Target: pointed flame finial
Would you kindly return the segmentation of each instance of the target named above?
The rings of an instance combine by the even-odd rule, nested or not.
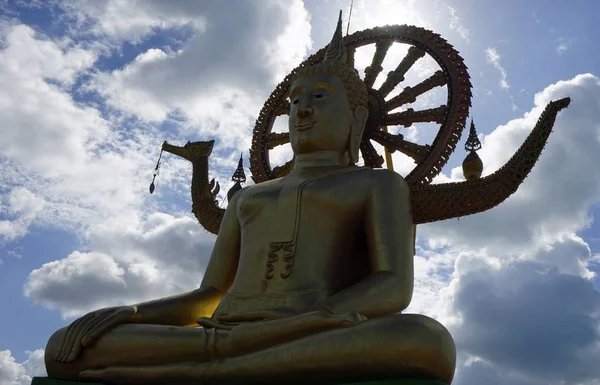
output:
[[[239,182],[244,183],[246,180],[243,163],[243,154],[241,154],[240,157],[237,168],[233,175],[231,180],[235,182]]]
[[[328,46],[327,50],[325,54],[324,62],[335,62],[342,63],[347,65],[347,59],[348,57],[347,53],[346,48],[343,42],[342,27],[342,11],[340,10],[337,26],[331,41]]]
[[[480,140],[479,141],[473,119],[471,121],[469,136],[465,144],[465,150],[469,152],[463,162],[462,166],[463,170],[463,174],[466,180],[476,180],[480,178],[483,170],[483,163],[479,156],[477,155],[476,151],[482,148]]]
[[[473,119],[471,119],[470,130],[468,138],[465,144],[465,150],[468,151],[476,151],[480,149],[481,149],[481,143],[478,138],[475,125],[474,124]]]
[[[238,166],[233,175],[231,179],[235,183],[227,193],[227,198],[229,202],[237,192],[242,189],[242,183],[246,183],[246,178],[244,170],[243,161],[243,154],[241,154],[239,159]]]

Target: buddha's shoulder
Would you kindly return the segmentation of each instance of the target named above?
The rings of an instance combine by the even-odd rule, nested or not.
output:
[[[371,188],[385,188],[404,189],[408,191],[409,187],[405,179],[399,174],[393,171],[386,169],[376,169],[366,168],[361,170],[361,172],[353,173],[358,178],[367,179]]]
[[[242,188],[236,195],[240,197],[247,196],[247,195],[275,188],[277,188],[277,185],[281,183],[282,178],[278,178],[262,182]]]

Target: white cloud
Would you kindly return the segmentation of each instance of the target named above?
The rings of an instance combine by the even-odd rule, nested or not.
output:
[[[106,120],[98,108],[73,100],[69,86],[88,72],[95,59],[95,55],[63,41],[52,41],[23,25],[3,25],[0,30],[4,45],[0,53],[0,88],[10,91],[0,95],[0,120],[3,124],[0,139],[0,184],[6,192],[0,199],[0,237],[9,241],[24,236],[32,224],[70,229],[87,227],[108,218],[134,216],[148,207],[143,200],[148,199],[147,190],[152,167],[164,136],[159,137],[155,128],[145,125],[130,130],[122,119]],[[166,188],[172,180],[188,170],[188,165],[182,162],[171,162],[169,169],[161,177],[160,183]],[[187,173],[184,181],[190,181]]]
[[[351,31],[349,32],[385,25],[406,24],[420,26],[428,28],[432,26],[431,20],[427,18],[417,2],[410,0],[381,0],[375,1],[355,0],[351,23]],[[324,16],[329,22],[329,27],[324,33],[324,40],[323,45],[328,43],[331,38],[331,34],[335,26],[336,7],[339,11],[339,4],[332,4],[331,11]],[[350,3],[344,3],[345,8],[343,16],[347,18],[349,15],[349,9]]]
[[[563,38],[559,38],[557,43],[558,43],[557,47],[556,48],[556,52],[559,56],[566,52],[569,48],[571,43],[570,40]]]
[[[592,282],[578,276],[560,274],[558,270],[537,262],[521,262],[503,265],[500,269],[487,264],[480,258],[471,256],[472,260],[457,259],[455,277],[453,283],[453,310],[461,317],[461,322],[451,328],[461,354],[481,357],[495,366],[526,375],[530,378],[544,381],[548,384],[573,383],[588,383],[600,377],[600,371],[596,364],[600,356],[600,321],[595,315],[600,309],[600,294],[594,287]],[[474,264],[479,267],[470,271],[464,267]]]
[[[107,73],[95,74],[92,87],[107,99],[110,106],[149,121],[162,121],[171,112],[183,113],[188,120],[182,132],[200,136],[208,136],[222,139],[223,144],[240,150],[249,147],[250,129],[263,101],[277,82],[300,62],[311,45],[311,30],[308,13],[300,0],[284,4],[272,1],[258,2],[241,2],[236,5],[236,12],[232,12],[229,3],[187,3],[187,14],[191,18],[199,17],[206,21],[204,29],[196,30],[194,34],[179,51],[167,53],[156,49],[151,49],[123,68]],[[142,13],[158,7],[161,11],[156,16],[180,14],[182,10],[171,5],[163,7],[162,2],[150,3],[140,3],[130,8],[139,8]],[[103,20],[110,17],[104,13],[95,17]]]
[[[568,48],[567,44],[562,42],[557,46],[556,51],[558,55],[562,55]]]
[[[19,214],[25,217],[30,217],[34,216],[42,209],[44,205],[44,201],[40,199],[28,190],[24,188],[15,188],[11,193],[9,197],[10,208],[11,212],[15,214]]]
[[[499,72],[501,77],[499,83],[500,88],[507,90],[511,87],[507,80],[507,74],[504,68],[500,62],[501,57],[496,48],[490,47],[486,49],[486,53],[487,61],[493,65]]]
[[[589,223],[588,211],[592,204],[600,199],[600,175],[596,171],[596,166],[600,161],[600,140],[598,136],[600,113],[600,79],[590,74],[584,74],[567,81],[557,82],[535,96],[535,106],[521,117],[501,126],[482,139],[483,148],[478,152],[484,163],[484,175],[489,174],[501,167],[521,144],[532,129],[546,104],[551,100],[569,96],[573,99],[571,105],[559,114],[553,131],[538,163],[516,193],[494,209],[487,212],[455,220],[420,226],[422,235],[431,242],[475,249],[485,248],[493,254],[518,256],[522,253],[534,253],[543,245],[549,245],[573,239],[575,233],[585,228]],[[462,170],[456,167],[452,172],[453,179],[457,179]]]
[[[98,55],[93,49],[84,50],[68,39],[52,40],[23,25],[3,25],[0,67],[0,87],[12,91],[0,97],[0,118],[3,122],[3,134],[0,138],[0,158],[5,166],[0,169],[0,180],[10,193],[13,186],[23,186],[46,203],[35,218],[25,223],[2,217],[0,231],[5,239],[13,240],[23,236],[31,224],[81,231],[110,219],[125,221],[130,217],[144,216],[164,203],[157,198],[174,186],[189,201],[189,163],[167,156],[154,195],[149,197],[147,190],[156,156],[162,140],[169,139],[152,124],[139,123],[134,130],[132,124],[109,109],[103,117],[97,105],[74,100],[71,94],[85,94],[91,89],[89,84],[69,88],[84,75],[94,75],[94,85],[102,84],[109,102],[139,118],[161,122],[170,112],[185,117],[171,122],[180,128],[180,135],[190,135],[195,139],[208,137],[218,139],[218,151],[232,149],[231,154],[211,157],[211,172],[221,183],[226,194],[227,180],[237,164],[238,153],[249,148],[251,127],[262,102],[270,90],[261,87],[274,84],[273,73],[286,73],[305,55],[310,43],[310,26],[307,13],[300,1],[284,6],[278,3],[242,4],[237,21],[221,24],[207,24],[208,32],[199,27],[205,14],[210,14],[213,21],[227,19],[231,14],[229,7],[223,4],[209,8],[205,5],[193,3],[165,7],[162,2],[137,4],[132,11],[120,12],[121,8],[131,6],[122,2],[60,3],[82,23],[78,27],[96,26],[87,31],[120,39],[140,39],[159,26],[166,28],[187,23],[191,19],[196,25],[195,34],[178,53],[152,48],[119,71],[104,73],[91,69]],[[140,17],[133,24],[128,15],[133,11]],[[270,19],[288,20],[280,23],[268,23]],[[286,44],[287,39],[294,39],[296,44]]]
[[[600,295],[592,283],[594,260],[589,245],[577,234],[590,224],[589,211],[594,203],[600,201],[600,176],[594,166],[600,162],[600,139],[598,122],[600,118],[600,78],[586,73],[567,81],[557,82],[536,95],[534,108],[522,117],[499,127],[484,138],[480,154],[485,166],[484,174],[488,174],[500,167],[520,145],[535,123],[544,106],[550,101],[570,95],[572,104],[560,113],[549,141],[536,166],[517,192],[505,202],[488,212],[455,220],[419,226],[418,236],[436,249],[418,252],[425,260],[416,259],[416,267],[426,263],[425,273],[417,268],[415,293],[420,296],[415,307],[442,320],[450,329],[457,343],[459,362],[455,384],[462,385],[474,383],[539,385],[546,384],[578,383],[593,385],[600,375],[596,364],[600,356]],[[455,179],[461,171],[457,167],[452,173]]]
[[[105,306],[129,304],[188,291],[198,287],[208,260],[214,237],[205,232],[195,220],[187,216],[176,218],[170,215],[157,213],[149,216],[147,220],[134,223],[111,222],[92,227],[87,234],[91,251],[75,251],[63,259],[47,263],[30,273],[23,293],[32,300],[49,308],[59,310],[64,317],[72,317]]]
[[[4,31],[6,48],[4,52],[4,71],[11,70],[15,72],[25,72],[34,77],[42,77],[53,80],[63,86],[72,86],[79,73],[90,68],[96,60],[96,54],[73,44],[67,39],[53,41],[40,38],[31,27],[23,25],[10,26]],[[21,48],[27,45],[33,45],[25,49]]]
[[[483,383],[487,385],[548,385],[547,382],[529,378],[517,372],[511,371],[505,368],[500,368],[478,357],[471,357],[460,364],[454,379],[453,383],[466,385],[470,384]]]
[[[458,33],[465,41],[469,42],[471,34],[469,29],[463,25],[461,20],[457,14],[456,9],[448,5],[447,7],[450,13],[450,28]]]
[[[38,197],[26,188],[18,187],[11,191],[7,198],[8,204],[5,208],[0,200],[0,215],[10,217],[10,220],[0,220],[0,241],[11,241],[26,234],[29,227],[36,218],[38,214],[43,208],[45,204],[44,200]]]
[[[0,33],[4,37],[6,48],[0,51],[0,88],[9,91],[0,96],[0,119],[3,123],[3,134],[0,138],[0,153],[10,161],[14,161],[34,172],[50,177],[69,171],[86,161],[88,147],[106,136],[107,128],[98,112],[88,107],[78,107],[63,89],[51,82],[57,82],[61,85],[70,85],[79,73],[94,63],[94,55],[75,47],[63,49],[53,42],[37,38],[33,30],[29,27],[22,25],[5,27]]]
[[[170,29],[184,26],[189,24],[196,28],[202,30],[205,20],[195,4],[184,1],[171,1],[168,5],[160,1],[146,1],[142,3],[120,0],[98,1],[89,0],[77,1],[68,0],[58,3],[68,14],[76,19],[77,28],[72,31],[73,34],[92,33],[99,37],[113,39],[117,42],[124,41],[130,41],[136,43],[140,41],[155,29]]]
[[[45,376],[46,374],[44,363],[44,351],[40,349],[32,352],[30,351],[27,352],[28,356],[27,360],[22,363],[18,363],[12,355],[11,351],[9,350],[0,351],[0,385],[30,385],[33,376]]]

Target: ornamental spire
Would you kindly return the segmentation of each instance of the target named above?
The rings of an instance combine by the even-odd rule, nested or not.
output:
[[[243,154],[241,154],[239,159],[238,166],[233,175],[231,179],[235,183],[229,191],[227,192],[227,198],[229,202],[237,192],[243,188],[241,184],[246,182],[246,178],[244,170],[243,161]]]
[[[466,180],[475,180],[480,178],[483,170],[483,163],[479,156],[477,155],[476,151],[482,148],[480,140],[479,141],[473,119],[471,121],[469,136],[465,144],[465,150],[469,152],[463,162],[462,166],[463,170],[463,174]]]
[[[331,41],[328,46],[325,55],[324,62],[338,62],[336,63],[347,65],[347,61],[348,57],[345,45],[343,42],[342,27],[342,12],[340,9],[339,16],[337,27]]]
[[[476,151],[480,149],[481,149],[481,143],[478,138],[475,125],[474,124],[473,119],[471,119],[470,130],[468,138],[465,145],[465,150],[468,151]]]

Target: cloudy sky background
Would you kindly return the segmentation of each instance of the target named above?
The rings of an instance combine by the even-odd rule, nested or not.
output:
[[[147,190],[162,141],[216,140],[210,168],[226,193],[241,151],[247,158],[253,124],[261,105],[281,78],[306,57],[329,42],[340,7],[347,18],[350,1],[119,1],[0,1],[0,305],[0,384],[28,384],[32,375],[43,375],[43,347],[51,333],[85,312],[108,305],[127,304],[193,289],[198,286],[215,238],[200,227],[190,212],[190,164],[173,156],[165,156],[154,195]],[[436,317],[452,330],[460,354],[455,384],[529,385],[556,384],[600,384],[600,295],[597,275],[600,265],[600,225],[593,220],[600,210],[600,53],[596,20],[600,5],[587,1],[445,1],[355,0],[350,32],[385,24],[413,24],[438,31],[460,51],[471,73],[474,95],[472,111],[483,145],[484,175],[498,169],[520,145],[549,101],[570,95],[573,103],[559,115],[545,152],[518,192],[494,210],[471,217],[418,226],[415,294],[410,310]],[[462,179],[460,164],[466,153],[459,148],[437,182]],[[417,125],[400,132],[426,144],[436,133],[430,125]],[[405,86],[431,75],[437,68],[425,59],[410,72]],[[441,89],[416,102],[415,108],[437,107],[446,97]],[[406,48],[395,45],[385,63],[384,73],[392,69]],[[411,162],[396,154],[393,159],[401,173],[410,169]],[[371,50],[357,53],[358,69],[369,64]],[[283,163],[290,151],[284,147],[274,154],[275,161]]]

